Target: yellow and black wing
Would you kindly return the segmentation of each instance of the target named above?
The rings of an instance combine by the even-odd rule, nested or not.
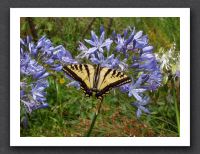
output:
[[[84,91],[87,97],[88,96],[92,96],[93,92],[97,94],[95,94],[96,98],[103,100],[103,95],[109,92],[109,90],[110,90],[115,87],[118,87],[127,83],[131,82],[131,79],[126,75],[122,72],[118,71],[117,70],[104,67],[100,67],[99,65],[95,66],[88,64],[70,64],[72,65],[67,65],[63,66],[63,71],[69,76],[78,82],[79,82],[81,87]]]
[[[79,82],[81,87],[84,91],[87,97],[88,96],[92,96],[92,92],[94,80],[95,67],[93,65],[87,64],[70,64],[72,65],[67,65],[63,66],[63,71],[69,76],[78,82]]]
[[[118,87],[127,83],[131,82],[131,81],[130,77],[129,77],[122,72],[118,71],[114,69],[110,69],[105,67],[101,67],[99,70],[98,81],[96,86],[98,91],[96,94],[96,97],[100,99],[102,99],[104,94],[108,93],[109,91],[110,90],[115,87]]]

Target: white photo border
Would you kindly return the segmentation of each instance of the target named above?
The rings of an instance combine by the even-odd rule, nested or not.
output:
[[[190,146],[190,8],[10,8],[10,146]],[[20,68],[20,55],[18,51],[20,51],[20,17],[180,17],[180,137],[20,137]]]

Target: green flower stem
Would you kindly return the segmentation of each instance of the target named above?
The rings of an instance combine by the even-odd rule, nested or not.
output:
[[[100,112],[102,101],[100,101],[98,105],[97,109],[93,117],[92,122],[86,136],[89,137],[90,137],[90,135],[92,131],[96,121],[97,117]]]
[[[62,106],[61,97],[59,84],[55,81],[57,80],[54,80],[54,81],[56,88],[56,97],[57,101],[56,99],[57,103],[59,103],[60,116],[62,117],[63,110]]]
[[[174,88],[173,92],[174,102],[175,106],[176,118],[177,121],[178,133],[180,137],[180,121],[179,110],[177,102],[176,93],[176,89],[174,86],[173,90]],[[175,84],[174,85],[175,87]]]

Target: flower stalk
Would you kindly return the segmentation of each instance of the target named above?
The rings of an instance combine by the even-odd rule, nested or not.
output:
[[[177,127],[178,133],[180,137],[180,118],[178,104],[176,94],[176,88],[174,88],[173,87],[173,92],[174,102],[176,115]],[[175,83],[174,84],[173,82],[174,86],[175,87]]]
[[[99,101],[99,102],[97,106],[96,112],[95,112],[93,117],[92,120],[90,127],[86,135],[86,137],[90,137],[91,133],[93,129],[98,115],[99,115],[102,103],[102,101]]]

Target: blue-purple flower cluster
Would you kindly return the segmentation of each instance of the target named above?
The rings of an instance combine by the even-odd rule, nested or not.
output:
[[[29,36],[25,39],[21,39],[20,42],[20,99],[21,103],[25,106],[26,112],[31,113],[33,110],[48,107],[48,103],[46,101],[46,88],[49,86],[47,78],[50,75],[49,70],[61,71],[62,67],[61,63],[74,63],[75,61],[72,57],[70,53],[62,46],[61,45],[56,47],[53,46],[51,41],[44,36],[36,43],[33,42],[30,36]]]
[[[155,56],[153,53],[153,47],[149,44],[147,35],[143,35],[143,31],[136,32],[136,29],[128,28],[121,34],[117,34],[114,31],[110,38],[105,38],[105,32],[103,26],[100,29],[100,37],[97,36],[94,31],[91,31],[91,39],[85,39],[87,46],[83,43],[79,41],[79,49],[80,53],[74,60],[69,52],[61,45],[54,47],[51,41],[44,36],[37,43],[33,43],[30,37],[28,37],[20,42],[21,46],[20,57],[21,59],[20,63],[21,77],[21,101],[26,108],[27,113],[33,110],[47,107],[48,105],[46,101],[46,93],[45,91],[48,86],[47,78],[50,74],[48,70],[60,71],[62,68],[62,64],[68,64],[80,62],[81,60],[86,59],[94,64],[98,64],[102,66],[123,71],[127,71],[132,78],[132,83],[120,87],[121,92],[128,93],[128,97],[134,97],[136,101],[131,104],[137,108],[136,116],[140,118],[142,112],[149,113],[151,112],[145,107],[149,102],[149,97],[145,95],[145,91],[152,91],[157,89],[161,84],[162,76]],[[80,88],[79,82],[73,81],[67,85]]]
[[[100,37],[97,36],[94,31],[91,31],[91,39],[85,39],[85,42],[91,45],[88,47],[81,42],[80,41],[79,49],[81,53],[76,57],[80,59],[85,58],[89,60],[93,63],[110,68],[118,69],[122,71],[128,71],[132,78],[132,82],[120,87],[122,92],[127,92],[129,97],[135,97],[136,102],[132,103],[137,109],[136,115],[140,118],[142,111],[146,113],[150,113],[148,109],[144,107],[150,102],[149,97],[144,94],[147,91],[152,91],[157,89],[161,85],[162,77],[158,63],[156,58],[153,52],[153,46],[149,45],[147,35],[143,35],[143,31],[136,32],[136,29],[128,28],[124,30],[123,34],[116,34],[116,32],[113,32],[112,37],[105,39],[105,33],[104,28],[100,27]]]

